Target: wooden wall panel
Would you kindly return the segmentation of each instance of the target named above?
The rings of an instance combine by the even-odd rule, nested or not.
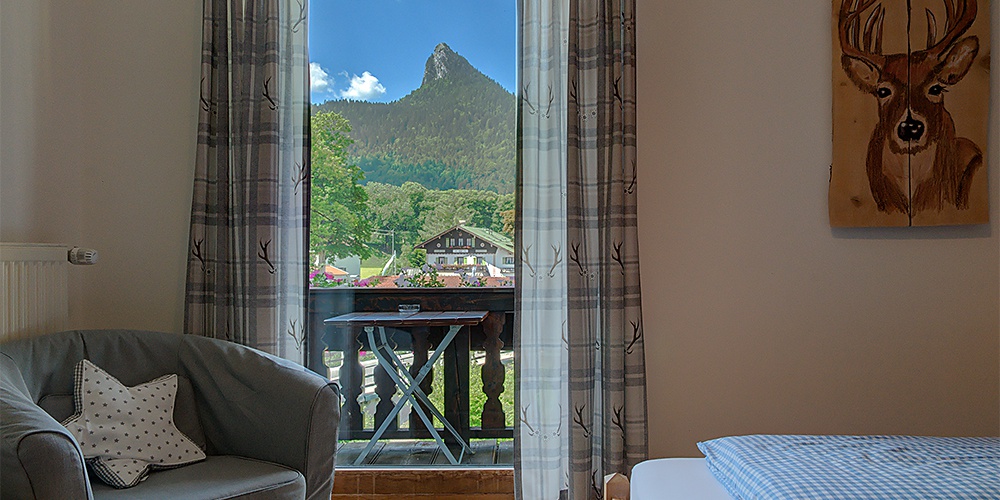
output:
[[[940,44],[939,53],[927,50],[929,25],[934,23],[937,43],[946,39],[948,16],[946,2],[929,0],[884,0],[880,2],[853,0],[832,0],[833,148],[829,195],[829,220],[834,227],[979,224],[988,222],[988,181],[986,156],[989,85],[990,33],[989,0],[953,1],[957,8],[950,25],[961,25],[963,7],[976,14],[967,30],[954,30],[952,40]],[[857,10],[856,21],[844,23],[846,36],[841,34],[841,17],[849,18]]]

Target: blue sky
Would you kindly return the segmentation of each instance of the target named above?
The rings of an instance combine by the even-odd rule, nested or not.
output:
[[[397,100],[420,86],[425,63],[437,44],[443,42],[470,61],[472,65],[513,93],[516,82],[516,0],[310,0],[309,43],[312,86],[312,101],[316,103],[348,97],[352,99],[385,102]]]

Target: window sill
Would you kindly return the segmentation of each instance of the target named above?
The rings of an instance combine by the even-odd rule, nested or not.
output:
[[[370,468],[337,469],[335,473],[333,500],[363,498],[369,499],[396,498],[402,494],[414,496],[440,499],[491,500],[506,500],[514,498],[513,471],[512,467],[475,469],[435,468],[410,469],[398,468]]]

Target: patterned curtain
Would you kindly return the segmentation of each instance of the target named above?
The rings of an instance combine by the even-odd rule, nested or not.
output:
[[[304,357],[305,320],[307,293],[309,178],[308,125],[309,110],[306,0],[204,0],[202,70],[199,125],[188,265],[185,333],[226,339],[302,363]]]
[[[518,203],[518,253],[516,344],[519,368],[517,394],[519,413],[516,432],[515,479],[519,499],[601,499],[604,475],[616,472],[629,473],[633,465],[647,457],[647,434],[644,359],[636,220],[636,133],[634,0],[521,0]]]

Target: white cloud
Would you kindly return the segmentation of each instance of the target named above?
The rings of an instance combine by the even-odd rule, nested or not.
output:
[[[329,75],[318,63],[310,62],[309,68],[310,70],[310,80],[311,92],[316,93],[324,93],[329,91],[334,81]]]
[[[340,97],[349,99],[360,100],[368,100],[380,96],[386,92],[385,87],[380,83],[378,79],[366,70],[361,76],[354,75],[350,79],[350,87],[340,92]]]

